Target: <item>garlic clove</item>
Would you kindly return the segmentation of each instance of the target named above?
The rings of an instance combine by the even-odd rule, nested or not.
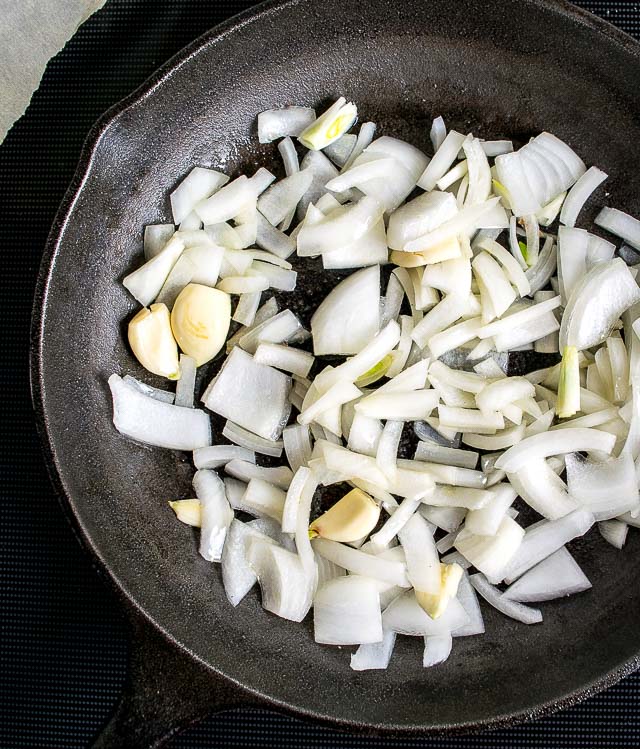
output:
[[[199,284],[191,283],[182,290],[176,299],[171,315],[171,328],[181,350],[196,361],[196,365],[200,366],[214,358],[224,345],[230,324],[231,316],[231,305],[229,295],[223,291]]]
[[[430,594],[416,590],[415,593],[417,601],[427,614],[433,619],[439,618],[445,611],[451,599],[456,596],[459,583],[463,574],[463,570],[461,566],[455,563],[451,564],[445,564],[441,563],[440,567],[441,571],[441,581],[440,592],[437,594]]]
[[[128,327],[128,339],[132,350],[135,356],[145,369],[155,374],[174,380],[180,379],[180,371],[177,345],[172,333],[168,308],[163,304],[153,304],[148,308],[143,308],[130,321]]]
[[[353,489],[322,515],[312,522],[308,529],[311,538],[317,537],[340,542],[353,542],[366,536],[374,529],[378,522],[380,514],[380,505],[366,493],[359,489]]]
[[[177,519],[186,524],[193,527],[201,527],[201,502],[197,499],[184,499],[186,500],[169,501],[170,508],[175,512]]]

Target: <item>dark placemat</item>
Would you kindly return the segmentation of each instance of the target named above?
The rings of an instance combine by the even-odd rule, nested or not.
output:
[[[54,496],[45,471],[33,422],[28,387],[29,316],[36,273],[50,224],[74,171],[85,135],[101,113],[141,84],[161,63],[212,26],[254,3],[213,0],[112,0],[82,27],[63,52],[52,61],[27,113],[0,147],[1,291],[4,342],[0,370],[2,413],[0,421],[0,474],[2,478],[0,544],[0,747],[86,747],[110,714],[121,691],[127,668],[128,634],[118,601],[79,547]],[[184,732],[169,744],[173,747],[389,747],[539,747],[550,748],[640,747],[640,675],[636,674],[585,703],[536,723],[474,737],[422,740],[376,740],[344,735],[266,711],[244,709],[215,716]],[[640,38],[640,2],[584,2],[579,4]]]

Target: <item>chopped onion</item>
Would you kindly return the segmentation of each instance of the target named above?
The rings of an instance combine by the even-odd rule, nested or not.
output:
[[[144,383],[129,375],[126,375],[122,378],[123,382],[134,387],[145,395],[165,403],[173,404],[175,399],[175,394],[162,389],[153,387]]]
[[[528,528],[520,547],[508,566],[503,576],[506,583],[510,584],[530,569],[575,538],[583,535],[593,526],[594,518],[592,514],[586,510],[578,509],[561,518],[554,520],[545,520]]]
[[[197,470],[193,478],[193,484],[194,490],[201,504],[201,528],[199,552],[203,558],[209,561],[220,561],[227,532],[233,518],[233,512],[226,497],[225,486],[223,482],[215,472],[210,470]]]
[[[640,508],[640,499],[634,462],[630,453],[624,452],[617,458],[609,458],[603,461],[583,461],[579,456],[570,454],[566,456],[567,480],[570,494],[588,510],[592,513],[597,521],[613,519],[629,511],[634,511]]]
[[[313,171],[306,170],[295,172],[270,186],[258,199],[257,206],[261,214],[274,226],[283,222],[296,207],[302,197],[310,187],[313,177]]]
[[[574,227],[581,210],[591,195],[597,188],[603,182],[608,178],[608,175],[596,167],[592,166],[581,176],[568,193],[560,214],[560,221],[567,226]]]
[[[433,120],[430,132],[430,137],[434,152],[437,152],[444,141],[447,133],[445,124],[443,118],[440,116]]]
[[[464,572],[459,583],[457,595],[458,600],[464,609],[469,619],[467,624],[455,630],[452,636],[456,637],[471,636],[485,633],[484,623],[479,603],[475,590],[469,581],[468,572]]]
[[[145,226],[144,235],[144,252],[145,260],[150,260],[162,251],[175,232],[175,226],[172,224],[154,224]]]
[[[283,441],[265,439],[228,420],[223,429],[222,436],[234,443],[243,447],[261,454],[278,457],[282,454],[283,446]]]
[[[314,638],[316,642],[337,645],[368,644],[382,642],[383,634],[378,590],[374,582],[365,578],[351,575],[346,577],[339,577],[325,583],[317,592],[314,599]]]
[[[252,478],[249,482],[242,499],[243,506],[249,508],[255,513],[269,517],[281,522],[286,495],[283,490],[264,480],[259,478]]]
[[[312,546],[316,552],[353,574],[368,577],[405,588],[410,586],[406,574],[406,566],[402,562],[386,560],[360,551],[339,543],[319,538],[312,540]]]
[[[316,119],[315,111],[311,108],[298,106],[290,106],[279,109],[265,110],[258,115],[258,138],[260,143],[268,143],[286,136],[297,136]]]
[[[144,394],[139,388],[125,381],[114,373],[108,378],[113,400],[113,424],[119,432],[136,441],[151,445],[179,450],[194,450],[211,444],[211,428],[208,416],[201,410],[175,406]]]
[[[296,247],[295,241],[286,235],[268,221],[262,214],[258,213],[257,215],[256,238],[255,242],[258,246],[282,259],[286,259],[295,251]]]
[[[454,546],[470,563],[487,576],[491,580],[499,581],[504,577],[504,573],[510,562],[518,552],[526,531],[506,514],[502,519],[498,531],[493,535],[476,535],[464,528],[458,533]]]
[[[467,513],[465,521],[465,528],[474,535],[481,535],[492,536],[497,533],[507,510],[516,498],[516,491],[508,484],[498,484],[490,489],[492,497],[482,508],[471,510]]]
[[[356,412],[371,418],[382,419],[394,419],[398,421],[411,421],[425,418],[437,407],[439,399],[438,393],[433,390],[421,390],[421,391],[373,393],[359,401],[355,406]]]
[[[378,669],[387,669],[395,645],[396,637],[396,633],[392,631],[383,630],[383,638],[381,642],[377,643],[369,643],[360,645],[355,654],[351,655],[351,660],[350,665],[352,669],[358,671]]]
[[[195,206],[201,201],[209,197],[230,180],[228,176],[215,170],[195,167],[190,172],[170,195],[172,212],[175,224],[181,224],[192,212]]]
[[[531,569],[511,585],[507,589],[503,594],[504,599],[527,603],[534,603],[571,595],[592,588],[591,584],[567,549],[563,546]]]
[[[291,552],[274,544],[265,542],[261,539],[250,539],[248,546],[247,558],[257,577],[262,591],[262,604],[265,609],[283,618],[295,621],[302,621],[311,607],[312,590],[308,577],[298,556]]]
[[[600,212],[595,219],[596,224],[613,234],[623,239],[636,250],[640,250],[640,221],[637,219],[617,209],[604,207]]]
[[[235,519],[231,523],[227,534],[221,560],[222,577],[226,595],[231,605],[237,606],[257,581],[255,573],[247,560],[247,552],[249,540],[254,538],[259,539],[266,543],[274,543],[268,536],[247,524]]]
[[[255,187],[246,176],[242,175],[218,190],[210,197],[195,205],[194,210],[205,225],[222,223],[234,218],[248,208],[255,207],[256,196]]]
[[[509,472],[508,477],[513,487],[527,504],[544,517],[555,520],[577,509],[577,502],[569,496],[566,485],[551,468],[546,460],[539,458],[532,458],[516,472]]]
[[[208,447],[204,447],[194,450],[193,455],[194,463],[197,469],[214,469],[224,465],[233,460],[238,460],[255,464],[256,458],[254,452],[245,448],[234,445],[215,445]]]
[[[427,191],[432,191],[435,187],[438,180],[445,174],[456,159],[466,137],[455,131],[450,131],[446,136],[432,159],[427,166],[425,170],[418,180],[418,186]]]
[[[423,667],[426,668],[438,665],[446,661],[451,653],[452,645],[452,638],[451,634],[443,634],[435,636],[426,636],[424,639],[425,644],[423,656]]]
[[[418,443],[414,457],[415,460],[430,462],[470,469],[475,469],[478,461],[478,453],[468,450],[463,450],[440,445],[429,440],[424,441],[422,440]]]
[[[355,354],[362,350],[373,338],[379,330],[380,318],[378,299],[380,294],[380,270],[378,265],[360,270],[353,274],[336,286],[319,306],[311,319],[311,326],[315,355],[338,354]]]
[[[480,595],[494,608],[509,617],[525,624],[534,624],[542,622],[542,614],[539,610],[502,597],[500,590],[489,583],[483,574],[478,573],[470,576],[470,580],[471,584]]]
[[[563,315],[560,333],[560,344],[563,348],[567,345],[574,346],[579,350],[593,347],[606,339],[615,323],[624,311],[640,300],[640,289],[625,263],[619,257],[610,261],[597,264],[590,270],[576,286]]]
[[[628,530],[628,524],[619,520],[607,520],[598,523],[598,529],[603,538],[610,544],[616,548],[622,549],[626,541]]]
[[[525,275],[530,284],[531,294],[541,289],[548,284],[551,278],[556,271],[557,265],[557,249],[553,239],[550,235],[546,240],[537,262],[533,267],[527,270]]]
[[[452,599],[441,617],[433,620],[419,604],[413,591],[407,591],[391,602],[384,612],[382,618],[383,628],[401,634],[413,636],[434,636],[450,634],[464,627],[470,623],[470,618],[463,607],[457,599]]]

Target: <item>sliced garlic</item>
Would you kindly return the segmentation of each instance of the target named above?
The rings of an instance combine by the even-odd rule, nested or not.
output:
[[[170,507],[175,512],[177,519],[186,524],[195,527],[201,527],[201,504],[199,499],[186,499],[169,502]]]
[[[178,350],[172,331],[169,312],[165,304],[153,304],[148,308],[144,308],[133,317],[128,326],[128,338],[132,351],[144,368],[153,373],[174,380],[180,379],[180,372]]]
[[[350,542],[358,540],[369,534],[375,527],[379,519],[380,513],[380,506],[367,494],[359,489],[353,489],[321,516],[311,523],[309,530],[310,537],[317,537],[340,542]]]
[[[357,107],[352,103],[347,103],[344,97],[340,97],[328,110],[321,115],[299,135],[298,139],[303,145],[311,150],[320,150],[331,144],[343,135],[354,123],[357,117]]]
[[[457,595],[458,586],[463,574],[463,570],[461,566],[455,563],[451,564],[446,564],[440,563],[441,577],[440,593],[436,594],[430,594],[416,590],[415,592],[418,603],[432,619],[437,619],[445,612],[450,600]]]
[[[200,366],[213,359],[224,345],[230,324],[231,316],[230,298],[227,293],[204,285],[191,283],[182,290],[175,301],[171,315],[171,327],[176,340],[182,351],[196,361],[196,365]]]

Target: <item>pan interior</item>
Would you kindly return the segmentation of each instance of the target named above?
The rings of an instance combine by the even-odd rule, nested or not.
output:
[[[319,5],[310,1],[267,6],[256,17],[208,38],[142,99],[118,114],[101,137],[57,244],[41,311],[40,390],[46,427],[59,478],[85,538],[124,591],[171,637],[205,663],[279,704],[307,714],[356,725],[416,729],[488,723],[533,713],[591,685],[636,656],[640,642],[639,540],[634,533],[622,554],[594,535],[574,546],[576,557],[593,583],[594,591],[544,606],[544,625],[527,628],[486,609],[486,635],[457,640],[450,660],[438,669],[422,670],[421,643],[401,637],[388,672],[352,673],[347,649],[324,648],[313,643],[311,622],[299,626],[263,612],[255,591],[234,610],[226,601],[218,569],[198,557],[193,531],[175,521],[166,500],[189,496],[192,469],[188,456],[129,444],[113,430],[107,378],[112,372],[142,374],[124,345],[123,324],[136,306],[118,282],[141,258],[143,225],[170,220],[167,194],[193,165],[214,166],[235,174],[278,163],[276,146],[257,146],[254,117],[263,109],[289,104],[322,106],[341,93],[358,104],[362,119],[378,122],[379,133],[401,137],[429,152],[428,135],[431,118],[441,114],[449,126],[485,138],[510,137],[520,142],[545,129],[568,141],[584,159],[611,174],[608,186],[618,208],[637,211],[640,193],[640,152],[628,146],[640,140],[636,49],[561,6],[513,0],[487,4],[472,0],[389,3],[379,0],[344,3],[328,0]],[[299,288],[285,303],[304,317],[338,280],[338,274],[322,272],[318,260],[299,264]]]

